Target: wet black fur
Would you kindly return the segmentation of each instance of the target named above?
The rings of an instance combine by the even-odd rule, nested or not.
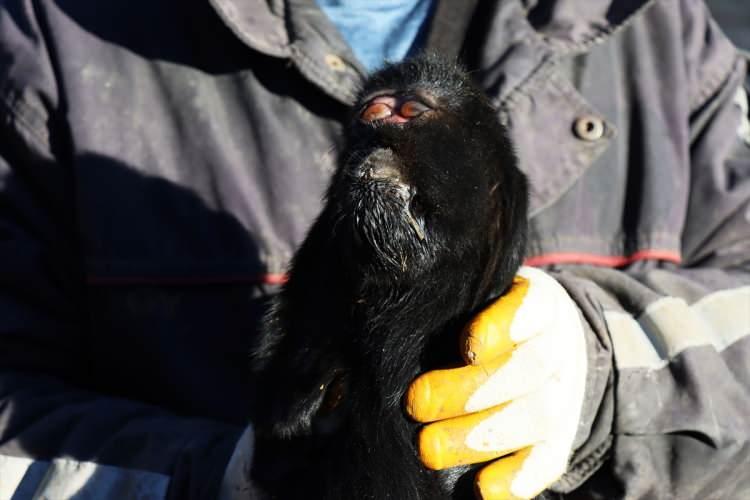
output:
[[[465,467],[439,473],[426,470],[417,459],[415,442],[419,426],[407,417],[402,406],[404,391],[417,374],[436,367],[458,363],[458,334],[468,318],[507,288],[524,255],[528,190],[506,131],[486,97],[459,67],[431,55],[381,69],[368,82],[353,110],[340,165],[328,190],[325,207],[296,255],[287,282],[268,315],[262,339],[254,353],[253,365],[268,393],[255,418],[259,436],[256,476],[278,498],[375,499],[418,499],[471,498],[471,478]],[[428,95],[436,109],[403,125],[361,123],[357,116],[364,102],[382,91],[390,95]],[[386,164],[400,172],[404,185],[370,176],[368,169]],[[422,240],[413,223],[424,231]]]

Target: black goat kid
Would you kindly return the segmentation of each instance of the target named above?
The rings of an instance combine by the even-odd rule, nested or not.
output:
[[[458,333],[470,317],[508,288],[524,254],[527,199],[527,188],[505,128],[498,122],[496,110],[460,67],[433,56],[423,56],[379,70],[367,83],[352,114],[339,167],[328,190],[325,207],[293,260],[289,279],[273,306],[252,362],[265,387],[265,399],[256,418],[262,446],[256,457],[261,476],[276,498],[375,499],[435,499],[471,496],[471,481],[461,478],[468,467],[438,472],[426,470],[415,453],[418,426],[405,415],[402,398],[410,382],[422,371],[458,362]],[[268,468],[276,471],[275,480],[269,478]]]

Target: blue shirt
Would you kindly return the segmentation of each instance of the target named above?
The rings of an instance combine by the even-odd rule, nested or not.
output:
[[[411,52],[421,47],[422,42],[420,34],[432,11],[433,0],[316,0],[319,6],[333,22],[350,46],[354,54],[369,72],[381,67],[385,61],[400,61]]]

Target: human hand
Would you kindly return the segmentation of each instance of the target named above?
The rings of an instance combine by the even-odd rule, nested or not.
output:
[[[419,453],[424,464],[430,469],[442,469],[460,465],[492,461],[478,472],[476,482],[478,495],[485,500],[533,497],[556,481],[566,470],[579,422],[585,387],[587,363],[584,333],[577,307],[559,283],[541,270],[524,267],[519,270],[510,291],[479,314],[462,334],[461,351],[468,366],[425,373],[412,382],[406,397],[407,411],[416,421],[428,423],[419,435]]]

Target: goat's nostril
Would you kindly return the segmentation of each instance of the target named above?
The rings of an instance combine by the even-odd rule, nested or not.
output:
[[[363,121],[368,122],[372,122],[390,117],[393,113],[393,109],[388,104],[381,102],[374,102],[365,107],[360,116]]]
[[[406,118],[414,118],[431,109],[430,107],[419,101],[415,100],[407,100],[401,104],[399,111],[400,114]]]
[[[385,95],[381,95],[374,98],[364,105],[359,116],[361,121],[374,124],[376,122],[395,124],[403,124],[418,116],[433,109],[429,106],[415,97],[410,96],[404,97]]]

